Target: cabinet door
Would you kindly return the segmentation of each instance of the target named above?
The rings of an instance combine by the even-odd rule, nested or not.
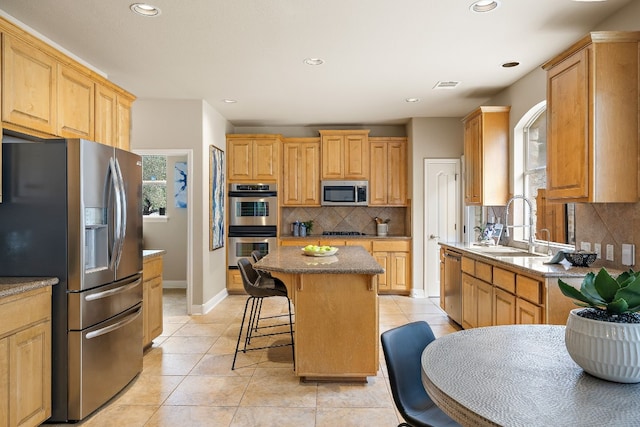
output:
[[[228,173],[230,181],[243,181],[251,180],[253,168],[252,163],[252,139],[234,139],[228,141],[227,146],[228,154]]]
[[[588,84],[588,56],[591,49],[582,49],[549,71],[547,78],[548,121],[547,140],[547,196],[551,199],[586,199],[589,195],[589,144],[588,129],[589,125]]]
[[[408,291],[410,286],[408,278],[410,270],[409,253],[397,252],[391,254],[390,258],[392,275],[391,286],[393,290],[404,291]]]
[[[320,146],[319,142],[298,143],[292,142],[288,142],[283,145],[283,176],[282,203],[286,206],[296,205],[315,206],[320,206],[319,186],[320,182]]]
[[[482,170],[481,147],[481,116],[479,115],[467,121],[464,125],[464,144],[465,166],[465,204],[470,205],[477,205],[482,203],[482,196],[481,192],[482,186]]]
[[[163,285],[162,277],[157,277],[146,283],[148,290],[148,298],[145,302],[147,303],[147,311],[146,309],[147,316],[148,338],[151,341],[163,333],[163,290],[162,283]]]
[[[253,143],[252,157],[253,169],[252,177],[254,180],[267,181],[276,181],[279,173],[278,165],[279,151],[279,147],[275,140],[255,140]]]
[[[55,60],[37,49],[6,34],[3,34],[2,91],[2,121],[7,122],[53,135],[55,135],[57,127],[57,119],[56,115],[57,107],[57,88],[56,84],[57,74],[57,65]]]
[[[390,275],[390,268],[389,257],[386,252],[374,252],[373,256],[376,261],[385,271],[384,273],[377,275],[378,281],[378,290],[387,291],[391,289],[389,281]]]
[[[31,426],[38,425],[49,417],[51,412],[51,322],[42,322],[22,331],[18,332],[9,338],[10,369],[9,378],[11,394],[9,400],[10,426]]]
[[[94,83],[91,78],[69,67],[59,64],[57,81],[58,119],[57,135],[72,138],[82,138],[94,140],[94,113],[95,109],[94,98]]]
[[[323,135],[321,148],[322,154],[322,179],[340,179],[344,178],[344,137],[340,135]]]
[[[388,155],[387,164],[388,173],[387,198],[387,204],[403,206],[407,205],[407,144],[404,142],[389,142],[387,151]]]
[[[492,326],[493,322],[493,286],[490,284],[480,280],[476,280],[476,285],[477,289],[476,293],[477,309],[477,326],[479,327]]]
[[[227,289],[228,293],[233,294],[245,294],[245,292],[242,280],[240,270],[228,270],[227,277]]]
[[[371,169],[369,181],[369,205],[386,205],[388,200],[387,198],[388,192],[387,186],[388,180],[388,144],[384,142],[373,142],[370,147],[370,161]]]
[[[116,108],[117,96],[115,91],[96,83],[95,108],[95,129],[94,136],[96,141],[106,145],[112,146],[116,146]]]
[[[9,352],[9,338],[0,339],[0,426],[9,426],[9,401],[10,397],[9,380],[9,375],[10,371],[9,366],[10,359]]]
[[[367,135],[363,135],[359,134],[355,135],[347,135],[344,136],[344,179],[365,180],[369,178],[369,148]]]
[[[116,137],[115,146],[124,150],[130,150],[131,117],[131,108],[132,100],[119,96],[118,95],[116,105]]]
[[[520,298],[516,298],[516,324],[539,324],[543,323],[542,312],[542,308]]]
[[[462,326],[466,329],[475,328],[477,325],[477,301],[476,303],[477,288],[475,284],[475,278],[466,274],[462,274]]]
[[[494,312],[494,325],[511,325],[515,324],[516,302],[516,296],[498,288],[494,288],[493,308]]]

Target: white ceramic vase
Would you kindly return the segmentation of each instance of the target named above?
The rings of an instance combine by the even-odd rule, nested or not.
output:
[[[576,314],[582,308],[571,310],[567,323],[565,334],[565,341],[568,352],[574,361],[588,373],[598,378],[621,383],[640,383],[640,324],[617,323],[594,320],[582,317]]]

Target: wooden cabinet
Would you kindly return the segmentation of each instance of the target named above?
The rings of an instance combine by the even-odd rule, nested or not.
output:
[[[90,140],[94,140],[94,109],[95,105],[94,101],[95,85],[91,78],[71,68],[58,63],[57,90],[57,94],[58,106],[57,135],[70,138],[82,138]]]
[[[321,179],[369,180],[369,147],[368,136],[369,130],[320,130],[321,140],[322,170]]]
[[[228,168],[228,178],[230,182],[277,182],[280,174],[279,163],[280,135],[264,135],[262,134],[250,135],[231,134],[227,136]]]
[[[242,280],[240,270],[236,269],[228,270],[227,275],[227,292],[230,294],[246,294]]]
[[[378,275],[378,290],[382,293],[388,292],[395,293],[408,293],[411,288],[411,269],[410,242],[406,240],[388,240],[376,240],[372,242],[372,255],[381,266],[385,269],[385,273]]]
[[[2,48],[2,121],[55,136],[57,128],[57,64],[55,59],[23,41],[19,40],[4,32]]]
[[[463,119],[464,127],[465,184],[464,193],[465,205],[506,205],[508,198],[508,159],[509,115],[510,107],[504,106],[483,106],[473,111]]]
[[[95,95],[95,140],[101,143],[126,150],[130,150],[131,108],[133,99],[125,94],[119,93],[114,89],[101,84],[96,84]]]
[[[119,94],[117,98],[116,109],[115,137],[116,135],[115,143],[109,144],[125,150],[130,150],[131,128],[131,107],[134,99],[130,97]]]
[[[492,284],[466,273],[462,273],[462,325],[465,329],[478,327],[491,326],[493,322],[493,288]],[[475,268],[476,276],[479,271],[486,272],[488,266],[489,276],[491,267],[480,262],[476,262]],[[479,268],[480,264],[484,265]]]
[[[163,259],[160,255],[149,258],[145,258],[143,264],[143,347],[145,348],[151,345],[153,340],[161,334],[163,330],[163,292],[162,281]]]
[[[51,287],[46,287],[0,299],[0,318],[4,320],[0,326],[0,426],[37,426],[51,416]]]
[[[616,202],[635,202],[639,201],[638,174],[639,92],[638,42],[640,38],[640,32],[592,32],[562,53],[543,65],[547,76],[547,197],[552,200],[605,203]]]
[[[369,189],[369,205],[407,206],[407,142],[405,137],[389,138],[391,137],[370,137],[370,166]]]
[[[283,141],[282,180],[282,193],[281,202],[283,206],[320,206],[320,138],[290,138]]]

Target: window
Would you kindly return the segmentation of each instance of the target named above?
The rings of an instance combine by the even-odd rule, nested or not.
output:
[[[160,155],[142,155],[142,178],[143,216],[165,216],[167,204],[167,157]]]
[[[516,129],[516,141],[521,140],[521,146],[516,148],[516,157],[521,155],[520,159],[516,158],[514,170],[521,169],[521,175],[515,177],[516,187],[522,188],[522,193],[533,203],[534,221],[536,233],[535,238],[563,244],[575,244],[575,237],[574,204],[549,203],[546,198],[546,158],[547,150],[546,137],[547,133],[546,118],[546,102],[542,102],[530,110],[520,122],[524,124]],[[514,211],[521,218],[522,224],[529,224],[528,209],[520,208]],[[516,238],[527,239],[529,230],[523,230],[523,232],[514,234]],[[547,234],[543,229],[550,230]]]

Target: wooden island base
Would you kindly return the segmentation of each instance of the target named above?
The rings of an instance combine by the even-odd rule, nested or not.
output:
[[[379,333],[377,283],[376,275],[384,271],[364,249],[359,247],[341,247],[337,256],[322,261],[302,255],[299,248],[281,247],[258,262],[255,267],[261,270],[269,271],[285,283],[295,308],[295,322],[294,335],[295,343],[296,375],[307,381],[366,382],[368,376],[376,376],[379,368]]]

